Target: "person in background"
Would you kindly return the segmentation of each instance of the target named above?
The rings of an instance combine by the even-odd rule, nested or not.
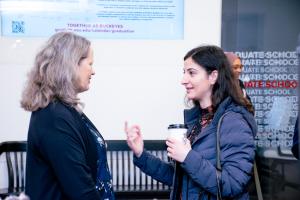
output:
[[[206,199],[215,200],[218,189],[217,184],[216,151],[216,132],[219,120],[224,116],[220,129],[220,149],[222,170],[221,175],[221,193],[224,199],[238,199],[248,200],[249,196],[247,190],[247,185],[251,177],[255,153],[254,137],[257,131],[257,127],[253,115],[254,110],[250,102],[245,98],[243,98],[243,94],[234,78],[230,65],[222,49],[216,46],[202,46],[193,49],[186,54],[184,58],[184,72],[181,84],[185,87],[187,98],[194,104],[193,108],[184,111],[184,123],[188,126],[187,141],[183,142],[170,137],[166,140],[168,156],[178,163],[175,168],[173,163],[167,163],[156,157],[144,149],[141,129],[138,125],[128,126],[127,121],[125,124],[125,131],[127,135],[127,142],[134,154],[134,164],[144,172],[160,182],[172,186],[172,191],[170,197],[171,200],[183,199],[181,200]]]
[[[298,115],[296,122],[294,131],[293,140],[293,144],[292,149],[291,149],[294,156],[298,159],[299,159],[299,149],[300,151],[299,146],[299,117]]]
[[[251,103],[251,100],[249,96],[247,95],[244,84],[242,80],[240,80],[240,76],[243,70],[243,65],[240,57],[235,54],[232,52],[225,52],[225,54],[232,68],[234,75],[235,79],[238,80],[239,84],[240,87],[243,93],[244,98],[245,96]]]
[[[114,199],[110,173],[107,162],[105,140],[93,124],[83,112],[81,103],[78,94],[88,90],[90,85],[90,80],[95,73],[93,69],[93,51],[90,41],[83,37],[69,32],[61,32],[52,36],[41,50],[37,54],[35,59],[34,66],[29,74],[28,80],[22,95],[21,103],[21,107],[27,111],[32,112],[29,124],[26,169],[26,186],[25,191],[31,200],[91,200]]]

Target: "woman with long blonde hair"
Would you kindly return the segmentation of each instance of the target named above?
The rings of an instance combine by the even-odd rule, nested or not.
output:
[[[69,199],[76,200],[81,200],[114,199],[111,181],[111,176],[108,167],[107,161],[105,140],[93,124],[82,111],[82,104],[77,95],[82,92],[87,91],[89,88],[91,78],[95,73],[92,67],[93,63],[93,52],[90,41],[78,35],[68,32],[61,32],[52,36],[36,56],[34,66],[29,74],[28,80],[24,90],[21,102],[21,106],[27,111],[32,112],[29,126],[28,137],[26,176],[26,187],[25,191],[31,200],[65,200]]]

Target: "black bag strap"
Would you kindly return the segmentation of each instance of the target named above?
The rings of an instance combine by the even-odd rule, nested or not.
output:
[[[222,200],[222,189],[221,176],[222,168],[220,158],[220,128],[223,120],[227,113],[226,113],[222,115],[218,122],[216,136],[216,157],[217,155],[216,168],[217,186],[217,200]],[[254,161],[253,169],[254,171],[254,179],[257,192],[257,194],[258,200],[263,200],[262,192],[260,182],[257,167],[255,159]]]
[[[216,169],[217,187],[217,200],[222,200],[222,189],[221,176],[222,168],[220,158],[220,130],[221,124],[223,120],[227,113],[226,113],[222,115],[218,122],[216,136],[216,158],[217,156],[216,165]]]
[[[254,159],[254,167],[253,165],[254,171],[254,179],[257,192],[257,194],[258,200],[263,200],[262,192],[260,183],[258,171],[256,162]]]

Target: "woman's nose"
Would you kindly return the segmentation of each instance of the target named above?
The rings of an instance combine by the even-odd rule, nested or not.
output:
[[[181,81],[181,84],[184,85],[188,83],[187,77],[184,75]]]

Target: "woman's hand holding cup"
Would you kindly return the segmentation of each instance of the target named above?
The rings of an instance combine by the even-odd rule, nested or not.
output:
[[[185,139],[185,141],[181,140],[179,140],[176,138],[172,137],[168,137],[166,143],[167,147],[168,146],[167,150],[168,154],[169,157],[181,163],[184,161],[187,155],[191,149],[191,145],[189,140]]]
[[[191,149],[191,145],[189,140],[186,137],[187,128],[185,125],[181,124],[172,124],[168,126],[169,135],[167,139],[166,144],[168,146],[167,150],[168,154],[168,156],[176,161],[180,162],[182,163],[185,159],[187,155]]]

